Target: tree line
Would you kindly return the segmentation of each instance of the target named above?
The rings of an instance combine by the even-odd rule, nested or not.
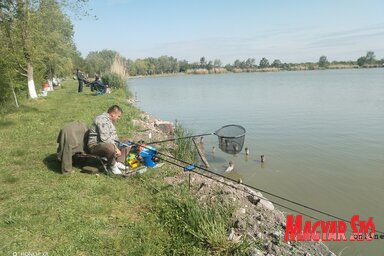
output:
[[[103,50],[89,53],[85,59],[83,68],[90,74],[99,74],[104,72],[108,72],[109,68],[116,56],[121,59],[124,64],[125,73],[130,76],[145,76],[178,73],[213,73],[236,72],[250,72],[267,71],[290,70],[303,70],[348,68],[367,67],[382,67],[384,64],[384,59],[378,60],[373,51],[368,51],[366,55],[359,58],[355,61],[328,61],[327,56],[321,56],[317,62],[295,63],[284,63],[280,60],[276,59],[271,62],[264,57],[257,63],[255,58],[250,58],[243,60],[236,59],[232,64],[223,65],[220,59],[208,60],[204,57],[201,57],[198,62],[189,62],[186,60],[179,60],[171,56],[162,56],[157,58],[151,57],[133,60],[122,57],[118,52],[110,50]]]

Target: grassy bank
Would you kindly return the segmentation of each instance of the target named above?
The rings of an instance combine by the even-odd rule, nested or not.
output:
[[[90,124],[94,116],[104,111],[113,104],[118,104],[123,107],[124,114],[117,126],[120,137],[131,137],[136,131],[130,121],[139,114],[138,110],[126,104],[125,91],[114,91],[111,95],[93,96],[86,87],[84,94],[77,94],[76,81],[69,81],[61,88],[49,93],[47,97],[32,101],[22,102],[20,109],[2,112],[0,120],[0,181],[1,185],[0,202],[0,255],[11,255],[25,252],[49,255],[216,255],[242,255],[245,249],[239,244],[233,244],[226,239],[231,212],[230,207],[220,207],[221,211],[214,211],[211,207],[201,208],[188,192],[188,184],[184,182],[177,186],[166,185],[162,180],[167,176],[171,176],[182,171],[168,164],[161,168],[149,171],[142,175],[128,178],[84,174],[75,168],[73,173],[62,175],[56,160],[56,139],[61,126],[76,119]]]

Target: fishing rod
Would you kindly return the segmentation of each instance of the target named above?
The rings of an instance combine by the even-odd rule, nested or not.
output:
[[[147,145],[158,144],[168,142],[184,139],[194,138],[198,137],[202,137],[212,135],[214,135],[214,133],[204,133],[206,134],[201,134],[188,136],[175,138],[164,140],[152,142],[146,143]]]
[[[184,166],[160,157],[160,159],[164,161],[172,164],[179,167],[183,168],[184,171],[192,172],[210,179],[233,188],[240,191],[240,188],[222,181],[214,178],[205,174],[195,171],[196,168],[207,172],[214,175],[218,176],[234,183],[238,183],[239,182],[223,175],[213,172],[207,169],[174,157],[160,152],[158,151],[159,154],[177,161],[178,161],[188,165]],[[305,205],[275,194],[269,192],[265,190],[254,187],[245,183],[240,183],[244,186],[254,190],[264,192],[262,193],[268,194],[275,197],[287,202],[300,206],[308,210],[322,214],[335,219],[341,220],[347,223],[351,224],[351,221],[312,207]],[[321,220],[318,218],[298,210],[292,208],[275,201],[266,198],[258,196],[248,191],[241,190],[244,192],[261,200],[264,200],[272,203],[294,212],[301,214],[304,216],[311,218],[315,220]],[[376,229],[374,230],[378,233],[384,234],[384,232]]]
[[[194,135],[167,140],[154,142],[150,144],[160,143],[182,139],[190,138],[209,135],[217,135],[219,139],[219,148],[224,152],[230,154],[239,153],[243,146],[245,134],[245,130],[242,126],[236,125],[227,125],[222,127],[214,133],[208,133],[200,135]],[[152,152],[153,157],[158,154],[162,156],[167,157],[185,164],[187,166],[183,166],[168,160],[161,157],[161,159],[174,165],[183,168],[184,171],[191,171],[195,173],[230,186],[230,185],[196,171],[195,170],[196,168],[206,172],[220,177],[235,183],[239,182],[237,181],[218,173],[213,172],[208,169],[169,155],[158,151],[150,146],[142,145],[131,142],[134,145],[139,146]],[[303,204],[275,194],[248,184],[242,183],[242,185],[251,189],[265,193],[279,199],[318,213],[352,224],[351,221],[312,207]],[[307,217],[317,220],[320,219],[304,213],[268,199],[257,197],[261,199],[268,201],[292,211],[299,213]],[[384,234],[382,231],[376,230],[379,233]],[[249,192],[245,192],[251,195],[256,196]],[[231,186],[236,189],[238,188]]]
[[[228,186],[237,190],[240,190],[240,188],[233,185],[212,177],[199,172],[194,171],[195,166],[192,164],[193,165],[184,166],[171,161],[164,158],[159,158],[162,160],[169,163],[182,168],[186,171],[192,172],[194,173],[210,179],[214,181],[218,182],[224,185]],[[319,220],[319,219],[315,217],[300,211],[299,211],[277,202],[251,193],[252,192],[247,191],[243,191],[243,192],[253,196],[261,200],[264,200],[272,203],[282,207],[289,210],[303,215],[304,216],[317,220]],[[242,185],[247,186],[247,183]]]
[[[159,154],[172,159],[183,163],[187,165],[185,167],[166,160],[165,161],[175,164],[176,166],[184,168],[184,170],[188,171],[192,171],[195,173],[214,180],[221,183],[232,186],[228,184],[203,174],[199,172],[194,171],[195,168],[199,169],[214,175],[218,176],[234,183],[238,183],[239,182],[223,175],[214,172],[202,167],[193,164],[166,154],[159,152]],[[315,212],[320,213],[329,217],[344,221],[351,224],[351,221],[326,212],[294,201],[267,191],[244,183],[240,183],[244,186],[254,190],[263,192],[264,193],[280,199],[282,200]],[[320,220],[319,219],[309,215],[303,213],[293,209],[271,200],[263,197],[263,198],[257,197],[260,199],[274,203],[287,209],[292,210],[299,213],[316,220]],[[243,191],[253,196],[257,196],[249,192]],[[382,231],[377,230],[375,231],[379,233],[384,234]],[[233,188],[237,188],[234,185]],[[160,158],[163,160],[165,158]]]

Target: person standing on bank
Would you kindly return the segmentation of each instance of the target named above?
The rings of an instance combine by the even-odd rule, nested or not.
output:
[[[90,153],[98,156],[107,158],[107,164],[108,170],[115,174],[122,174],[121,169],[125,169],[125,165],[123,164],[125,161],[125,157],[129,151],[131,147],[125,147],[119,148],[116,141],[119,141],[114,123],[119,120],[123,112],[121,108],[117,105],[113,105],[105,112],[95,118],[89,130],[88,144],[88,148]]]
[[[87,81],[83,73],[78,69],[77,70],[76,74],[78,81],[79,84],[78,89],[78,93],[80,93],[84,90],[83,89],[84,82],[87,83]]]

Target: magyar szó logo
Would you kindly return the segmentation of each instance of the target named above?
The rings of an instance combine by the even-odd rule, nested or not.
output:
[[[284,238],[285,241],[340,241],[371,241],[374,239],[384,239],[384,234],[379,235],[375,233],[375,226],[373,222],[373,218],[369,216],[368,220],[360,220],[360,215],[353,215],[349,223],[343,220],[318,220],[312,223],[312,222],[308,220],[303,223],[302,219],[302,215],[296,215],[296,217],[288,214],[286,222],[286,228]],[[346,234],[348,226],[352,231],[349,236]]]

